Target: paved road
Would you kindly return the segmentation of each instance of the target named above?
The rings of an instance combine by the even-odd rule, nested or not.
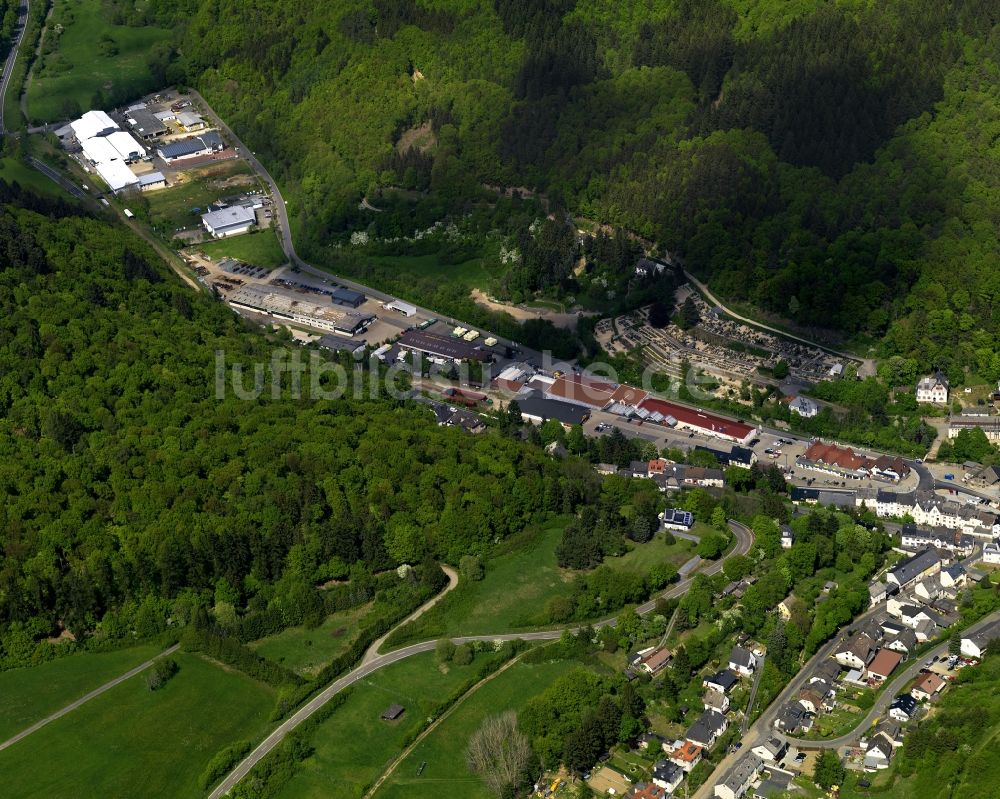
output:
[[[56,170],[35,157],[29,157],[29,163],[36,169],[54,182],[77,199],[86,200],[87,196],[80,187],[73,183]]]
[[[6,741],[0,743],[0,751],[15,744],[51,722],[64,716],[93,699],[152,666],[155,661],[162,657],[170,655],[178,650],[179,645],[173,645],[162,653],[88,693],[45,718],[35,723]]]
[[[209,795],[209,799],[221,799],[294,729],[326,704],[333,696],[383,667],[420,653],[433,651],[437,643],[437,639],[409,645],[385,654],[374,655],[356,668],[331,684],[286,720],[262,741]],[[528,632],[487,635],[461,636],[450,639],[457,644],[478,641],[542,641],[559,639],[568,628],[572,633],[581,628],[577,627]],[[744,525],[730,519],[729,525],[738,542],[731,554],[747,554],[753,542],[752,531]],[[685,577],[676,585],[660,595],[665,598],[677,597],[686,592],[694,577]],[[656,606],[656,598],[636,608],[639,614],[649,613]],[[596,629],[616,625],[616,618],[607,618],[592,625]],[[721,570],[723,563],[721,559],[705,569],[704,573],[713,574]],[[700,564],[701,560],[697,556],[684,565]],[[422,606],[421,613],[437,601],[439,597]]]
[[[19,10],[18,23],[19,33],[16,39],[12,44],[11,49],[4,64],[2,75],[0,79],[0,133],[6,133],[4,114],[4,102],[9,82],[25,32],[29,8],[29,0],[22,0]]]

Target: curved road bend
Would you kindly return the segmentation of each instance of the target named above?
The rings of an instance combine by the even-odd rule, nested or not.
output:
[[[11,45],[11,49],[4,64],[2,75],[0,79],[0,134],[6,133],[6,129],[4,117],[4,102],[9,82],[26,29],[29,7],[29,0],[22,0],[18,10],[18,25],[20,29],[18,37]]]
[[[416,654],[433,651],[437,643],[437,639],[414,644],[383,654],[374,654],[371,648],[360,665],[331,684],[270,733],[209,795],[209,799],[221,799],[296,727],[317,711],[336,694],[382,668]],[[450,639],[457,644],[478,641],[541,641],[558,639],[566,630],[575,631],[580,627],[529,632],[488,635],[461,636]],[[731,555],[747,554],[753,542],[752,530],[732,519],[728,523],[738,542]],[[681,568],[684,576],[681,582],[659,596],[673,598],[686,592],[693,578],[688,576],[702,561],[696,556]],[[704,569],[705,574],[715,574],[723,568],[723,558]],[[637,607],[637,613],[644,614],[655,608],[656,598]],[[597,629],[616,624],[616,618],[607,618],[592,625]],[[439,599],[440,595],[421,608],[421,613]]]
[[[782,707],[803,688],[817,664],[832,655],[835,648],[847,637],[848,632],[870,618],[884,612],[884,605],[880,604],[857,617],[838,631],[798,672],[742,737],[742,746],[740,751],[726,755],[695,795],[693,799],[709,799],[713,794],[715,783],[745,752],[771,736],[773,721]],[[888,706],[900,687],[917,673],[927,659],[947,649],[947,642],[924,655],[908,667],[906,671],[894,680],[879,697],[869,714],[849,733],[838,738],[814,740],[787,738],[792,745],[810,749],[831,748],[856,740],[859,734],[865,731]],[[999,611],[969,627],[966,632],[973,632],[1000,616]],[[978,551],[961,562],[967,567],[978,559]]]
[[[152,666],[155,661],[174,653],[179,649],[179,644],[175,644],[153,658],[146,661],[127,672],[95,689],[47,717],[39,721],[0,744],[0,750],[5,749],[25,738],[44,726],[66,715],[84,704]]]

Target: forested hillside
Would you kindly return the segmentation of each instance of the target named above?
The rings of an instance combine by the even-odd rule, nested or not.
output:
[[[938,364],[960,377],[963,366],[990,380],[1000,377],[996,223],[1000,182],[994,132],[1000,124],[998,52],[1000,5],[990,0],[798,0],[333,0],[321,3],[233,0],[157,0],[131,17],[178,26],[176,73],[185,73],[244,134],[289,189],[299,237],[311,257],[335,259],[344,253],[330,248],[369,228],[379,237],[408,236],[440,218],[460,223],[489,200],[482,186],[522,186],[543,192],[550,205],[640,234],[665,251],[677,254],[729,299],[748,301],[799,322],[885,339],[885,352],[913,358],[922,370]],[[536,291],[560,297],[595,293],[586,275],[563,270],[547,275],[485,246],[499,294],[519,298]],[[388,212],[378,217],[357,207],[364,194],[380,196]],[[497,226],[513,247],[520,238],[502,223]]]
[[[322,601],[316,586],[329,579],[361,576],[433,556],[457,563],[463,554],[487,554],[496,543],[525,527],[538,513],[571,511],[592,489],[597,477],[584,464],[557,464],[536,448],[494,435],[473,438],[453,428],[439,428],[425,408],[386,400],[307,401],[273,397],[269,388],[257,401],[215,397],[215,352],[223,351],[229,363],[268,363],[274,345],[221,304],[182,286],[141,242],[123,229],[11,191],[0,182],[0,203],[18,202],[0,209],[0,623],[0,668],[52,654],[51,647],[35,648],[35,642],[64,629],[109,638],[148,635],[222,600],[231,609],[274,610],[287,623],[298,623]]]

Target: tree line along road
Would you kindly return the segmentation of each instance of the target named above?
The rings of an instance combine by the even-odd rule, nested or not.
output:
[[[360,665],[328,686],[286,720],[263,740],[242,762],[237,765],[209,795],[209,799],[220,799],[227,794],[268,754],[281,743],[285,736],[325,705],[333,696],[379,669],[416,654],[433,651],[437,643],[437,639],[409,645],[385,654],[378,654],[375,646],[369,649]],[[530,632],[455,637],[450,640],[456,644],[480,641],[543,641],[559,639],[566,631],[576,632],[581,626]],[[646,614],[653,610],[659,598],[669,599],[681,596],[689,589],[694,575],[702,560],[696,556],[683,566],[681,582],[635,609],[639,614]],[[750,528],[734,520],[729,520],[729,526],[736,539],[736,545],[730,555],[742,555],[748,553],[753,543],[753,535]],[[704,574],[716,574],[723,568],[723,557],[704,569]],[[608,618],[591,625],[596,629],[616,625],[616,618]],[[440,595],[410,617],[414,618],[439,599]]]

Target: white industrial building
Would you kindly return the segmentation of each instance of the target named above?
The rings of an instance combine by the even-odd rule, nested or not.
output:
[[[118,125],[103,111],[97,110],[90,110],[80,118],[70,123],[73,133],[80,142],[94,137],[103,136],[118,129]]]
[[[118,192],[124,189],[134,186],[138,183],[138,178],[123,160],[113,160],[97,164],[94,168],[112,192]]]
[[[203,214],[201,218],[205,228],[214,238],[222,238],[246,233],[256,222],[256,215],[252,207],[236,206],[229,206]]]

